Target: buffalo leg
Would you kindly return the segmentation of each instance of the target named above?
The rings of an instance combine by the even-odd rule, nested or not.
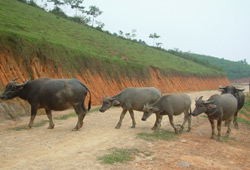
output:
[[[31,105],[31,116],[30,121],[28,125],[29,130],[33,125],[35,117],[36,117],[37,109],[36,107],[32,107]]]
[[[217,140],[219,141],[222,141],[221,136],[221,123],[222,123],[221,119],[218,119],[217,122],[218,138]],[[229,123],[230,123],[230,122],[229,121]],[[229,126],[229,125],[228,124],[228,126]]]
[[[215,125],[214,120],[209,119],[211,126],[212,130],[211,139],[215,139]]]
[[[48,129],[53,129],[54,127],[54,123],[53,123],[51,110],[47,110],[45,109],[47,116],[49,120],[49,125]]]
[[[132,120],[132,124],[131,128],[135,128],[136,124],[134,116],[134,114],[133,110],[129,110],[130,115]]]
[[[156,113],[156,120],[154,126],[150,129],[155,130],[159,130],[159,129],[161,126],[162,119],[162,115]]]
[[[192,118],[191,114],[188,114],[188,128],[187,132],[190,132],[191,130],[191,118]]]
[[[178,134],[178,131],[174,124],[173,119],[173,115],[171,114],[167,115],[169,116],[169,119],[170,123],[174,129],[176,134]]]
[[[229,137],[231,130],[231,120],[229,120],[228,124],[228,128],[226,134],[227,137]]]
[[[183,131],[185,123],[188,121],[189,117],[189,113],[187,112],[185,112],[184,115],[184,120],[180,128],[179,132],[181,133]]]
[[[122,113],[121,113],[119,122],[118,123],[115,128],[118,129],[121,127],[122,121],[127,111],[127,109],[123,109]]]
[[[234,116],[233,122],[235,129],[239,129],[239,128],[237,120],[238,111],[237,111]]]
[[[83,111],[82,106],[78,105],[77,106],[73,106],[75,111],[78,116],[78,121],[75,128],[71,130],[75,131],[80,129],[83,125],[83,120],[86,114],[86,111]]]

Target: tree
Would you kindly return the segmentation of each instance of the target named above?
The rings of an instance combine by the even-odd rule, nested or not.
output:
[[[163,43],[156,43],[156,47],[160,48]]]
[[[92,26],[93,26],[95,18],[102,14],[103,13],[98,7],[94,6],[89,6],[89,11],[86,11],[87,15],[91,15],[92,17]]]
[[[76,10],[76,14],[75,14],[77,17],[77,12],[78,10],[82,12],[83,14],[84,10],[84,6],[80,5],[82,4],[84,0],[64,0],[65,3],[70,5],[72,9],[75,9]]]
[[[123,31],[121,30],[120,29],[119,33],[122,38],[123,36]]]
[[[53,2],[55,6],[55,8],[59,8],[59,6],[64,4],[64,1],[62,0],[48,0],[48,2]]]
[[[132,38],[131,37],[130,33],[125,33],[125,35],[127,38],[128,39]]]
[[[56,15],[64,18],[68,18],[68,17],[60,8],[56,6],[53,10],[50,11],[50,13],[52,13]]]
[[[134,38],[136,37],[136,29],[132,29],[131,37]]]
[[[100,21],[96,21],[97,27],[98,30],[102,30],[105,25],[104,23]]]
[[[150,34],[149,37],[150,38],[154,39],[153,40],[153,47],[155,43],[155,39],[159,38],[160,36],[155,33],[154,34]]]

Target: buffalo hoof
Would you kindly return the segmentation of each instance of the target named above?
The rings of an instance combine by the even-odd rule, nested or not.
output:
[[[190,128],[185,132],[190,132],[191,130],[191,128]]]
[[[76,127],[71,130],[73,131],[78,131],[80,129]]]
[[[118,123],[115,128],[116,129],[120,129],[121,125],[122,124]]]
[[[131,128],[135,128],[135,125],[132,125]]]
[[[32,126],[28,125],[27,128],[28,130],[32,128]]]
[[[83,122],[80,126],[81,129],[83,126]]]
[[[178,132],[178,133],[182,133],[184,128],[182,127],[181,127]]]
[[[155,126],[150,129],[152,130],[160,130],[158,129],[160,128]]]
[[[234,127],[235,129],[239,129],[238,123],[234,123]]]
[[[222,142],[222,138],[220,136],[217,140],[218,142]]]
[[[212,134],[211,139],[213,139],[214,141],[215,137],[214,134],[213,136]]]
[[[48,129],[54,129],[54,125],[50,126],[49,125]]]
[[[120,129],[120,126],[116,126],[115,129]]]

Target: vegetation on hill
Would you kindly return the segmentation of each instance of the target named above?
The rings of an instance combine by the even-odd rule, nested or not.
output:
[[[163,50],[153,48],[131,40],[127,40],[93,28],[89,26],[80,24],[50,13],[48,13],[41,9],[33,7],[15,0],[0,0],[0,48],[6,48],[13,52],[16,57],[24,57],[28,67],[30,58],[35,56],[44,59],[53,61],[57,64],[65,67],[70,70],[73,68],[78,70],[83,69],[88,69],[93,72],[102,72],[106,75],[113,77],[119,77],[125,75],[141,78],[148,75],[150,67],[157,68],[164,74],[175,74],[205,76],[225,76],[226,74],[223,70],[191,61],[181,57],[173,55]]]
[[[225,70],[227,73],[229,80],[233,80],[242,78],[249,77],[250,73],[250,66],[245,60],[236,62],[223,59],[224,58],[220,59],[215,57],[204,55],[197,54],[193,53],[184,52],[177,50],[168,50],[168,52],[174,55],[193,61],[202,65],[211,67],[218,70]]]
[[[228,75],[229,80],[233,80],[242,78],[249,77],[250,73],[250,65],[245,61],[230,61],[222,58],[222,59],[217,58],[210,56],[196,54],[190,53],[186,53],[193,58],[198,60],[202,60],[205,62],[211,64],[209,65],[214,65],[214,66],[219,68],[219,67],[226,71]]]

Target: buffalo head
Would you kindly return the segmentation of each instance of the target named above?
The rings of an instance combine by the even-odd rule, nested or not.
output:
[[[119,106],[120,104],[120,102],[114,98],[110,97],[106,97],[106,95],[104,94],[102,107],[98,110],[101,112],[104,112],[110,108],[110,107],[115,106]]]
[[[31,77],[28,81],[21,84],[19,84],[15,82],[18,78],[16,78],[12,80],[6,85],[6,90],[4,92],[0,97],[0,99],[4,100],[8,100],[16,97],[19,95],[19,91],[31,80]]]
[[[159,109],[148,105],[148,102],[145,106],[144,104],[143,111],[143,116],[141,120],[144,121],[146,121],[147,118],[151,116],[151,114],[156,112],[160,110]]]
[[[210,100],[206,101],[202,100],[203,96],[201,96],[198,100],[196,97],[195,103],[196,101],[195,106],[196,106],[194,110],[194,111],[190,114],[194,116],[198,116],[199,114],[207,112],[208,109],[214,109],[218,107],[214,104],[213,105],[214,101],[215,100],[208,101]]]
[[[241,92],[245,90],[244,88],[237,88],[233,86],[229,86],[223,87],[224,86],[219,86],[219,89],[222,90],[222,94],[228,93],[234,95],[235,97],[236,93]]]

